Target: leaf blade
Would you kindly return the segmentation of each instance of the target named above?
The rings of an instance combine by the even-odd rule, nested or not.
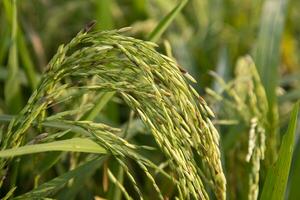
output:
[[[18,60],[18,56],[17,35],[18,31],[17,20],[17,8],[16,1],[12,1],[11,4],[7,1],[3,1],[6,9],[7,19],[8,17],[11,21],[11,44],[9,49],[8,66],[8,74],[7,78],[5,82],[4,92],[5,96],[5,101],[8,107],[10,113],[16,113],[21,110],[22,104],[22,96],[20,90],[20,86],[18,78],[19,65]],[[11,5],[11,9],[10,11],[10,7]]]
[[[290,169],[293,151],[297,121],[298,112],[299,108],[299,102],[295,104],[295,105],[292,111],[289,124],[287,131],[283,137],[282,142],[279,153],[278,158],[274,166],[272,166],[268,172],[260,200],[265,200],[272,199],[277,200],[284,199],[284,196],[287,183]]]
[[[153,42],[156,42],[162,34],[167,28],[174,19],[178,13],[182,10],[185,5],[187,4],[188,0],[182,0],[164,17],[150,34],[149,33],[148,39]]]
[[[8,149],[0,151],[0,157],[5,157],[18,156],[28,154],[45,152],[52,151],[71,151],[75,152],[96,153],[107,153],[105,149],[96,143],[89,139],[85,138],[74,138],[70,139],[52,142],[40,144],[28,145],[16,148],[10,149]]]
[[[285,19],[287,14],[287,5],[290,0],[266,0],[263,5],[261,20],[256,48],[254,52],[254,58],[257,69],[265,89],[268,101],[269,107],[268,116],[269,126],[266,131],[269,132],[269,139],[266,140],[267,144],[266,155],[265,161],[267,166],[269,166],[276,161],[273,159],[277,157],[278,133],[279,128],[278,125],[279,116],[278,109],[278,101],[276,93],[276,89],[278,85],[279,81],[280,50],[281,41],[285,23]]]

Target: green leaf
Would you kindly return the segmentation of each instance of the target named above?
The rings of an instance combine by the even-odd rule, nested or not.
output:
[[[150,34],[148,38],[150,41],[155,42],[157,41],[162,34],[167,28],[174,19],[180,12],[186,4],[189,1],[187,0],[182,0],[175,6],[169,14],[164,17]]]
[[[13,12],[13,5],[10,4],[9,1],[6,0],[2,2],[4,2],[7,20],[7,24],[11,26],[15,23],[16,29],[17,31],[15,41],[18,48],[18,53],[22,62],[20,66],[24,67],[24,71],[30,87],[33,91],[35,89],[38,83],[38,77],[36,73],[35,72],[34,65],[30,55],[30,52],[26,45],[26,39],[24,38],[24,34],[17,22],[18,21],[14,22],[14,17],[11,13]]]
[[[254,54],[254,58],[256,66],[266,92],[267,97],[269,106],[268,117],[269,126],[266,131],[269,136],[266,142],[266,156],[265,162],[268,167],[274,162],[274,160],[277,156],[278,132],[279,129],[278,124],[278,106],[276,92],[276,88],[279,82],[279,69],[280,47],[286,14],[286,9],[288,0],[266,0],[263,5],[261,20],[256,48]]]
[[[286,13],[286,8],[288,0],[275,0],[267,0],[264,4],[262,14],[260,29],[258,37],[257,46],[255,54],[255,60],[257,68],[264,86],[266,90],[267,96],[271,106],[275,100],[276,102],[276,95],[275,90],[277,86],[278,82],[278,70],[279,66],[280,50],[281,38],[283,30]]]
[[[285,192],[289,174],[292,159],[296,127],[297,123],[297,119],[299,107],[299,102],[295,104],[295,105],[292,111],[289,124],[287,131],[283,137],[277,161],[270,169],[268,172],[261,196],[261,200],[280,200],[284,199]]]
[[[300,182],[300,161],[300,142],[298,138],[298,142],[297,147],[295,147],[294,153],[294,157],[292,166],[290,174],[289,187],[289,191],[288,198],[286,199],[293,200],[298,199],[300,196],[300,192],[299,188]]]
[[[75,169],[65,173],[43,184],[42,184],[35,189],[27,193],[17,197],[13,199],[15,200],[20,199],[32,199],[36,198],[41,199],[50,195],[56,192],[62,187],[71,179],[75,177],[83,177],[88,173],[95,170],[96,169],[101,166],[104,159],[105,158],[98,158],[93,160],[92,160],[85,163]]]
[[[89,139],[85,138],[74,138],[72,139],[64,140],[46,143],[40,144],[28,145],[16,148],[0,151],[0,157],[5,157],[18,156],[28,154],[44,152],[53,151],[67,151],[78,152],[95,153],[99,153],[103,154],[107,153],[105,149],[96,143]]]
[[[21,110],[22,102],[22,96],[20,91],[20,87],[18,75],[18,69],[19,65],[18,60],[17,34],[18,30],[17,23],[17,9],[16,2],[15,0],[10,2],[13,2],[11,3],[8,1],[3,1],[5,10],[6,10],[7,18],[10,18],[12,22],[11,25],[11,45],[9,50],[8,65],[8,75],[5,84],[4,92],[5,96],[5,101],[8,107],[9,112],[12,113],[16,113]],[[10,10],[10,6],[12,7]]]

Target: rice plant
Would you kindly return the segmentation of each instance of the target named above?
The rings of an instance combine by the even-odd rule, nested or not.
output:
[[[225,5],[234,10],[235,1],[223,3],[217,1],[195,0],[174,2],[170,1],[132,1],[132,5],[121,1],[69,1],[57,3],[34,2],[45,13],[39,13],[41,22],[49,22],[50,29],[40,36],[30,24],[31,14],[20,12],[33,8],[29,3],[12,0],[3,0],[0,9],[1,23],[0,40],[0,136],[0,199],[207,199],[296,199],[300,197],[297,191],[299,156],[294,151],[298,152],[297,121],[298,109],[297,84],[299,79],[296,73],[281,78],[277,70],[281,64],[279,59],[281,39],[284,35],[285,18],[289,22],[288,1],[248,2],[246,8],[253,11],[253,24],[247,24],[247,32],[252,33],[258,28],[256,44],[252,46],[246,39],[232,42],[237,33],[231,33],[227,26],[221,26],[223,11],[230,24],[243,24],[228,15]],[[79,10],[95,10],[93,17],[97,18],[85,25],[77,22],[69,31],[56,25],[70,13],[81,17],[92,18],[88,13]],[[56,17],[47,18],[47,14],[54,10]],[[223,39],[230,43],[218,47]],[[56,41],[59,37],[66,37],[62,43]],[[132,27],[119,28],[130,23]],[[215,33],[220,33],[222,37],[216,38]],[[210,14],[213,9],[220,14]],[[20,20],[27,15],[28,21]],[[52,42],[60,45],[54,48]],[[262,8],[259,14],[257,7]]]

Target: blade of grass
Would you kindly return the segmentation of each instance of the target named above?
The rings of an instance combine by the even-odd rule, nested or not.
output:
[[[86,174],[96,170],[103,163],[104,159],[104,157],[100,158],[97,158],[93,160],[89,161],[85,163],[73,170],[63,174],[39,186],[35,189],[27,193],[14,198],[14,200],[23,199],[33,199],[38,198],[36,199],[41,199],[50,195],[55,193],[67,183],[71,179],[75,177],[84,177]]]
[[[157,6],[161,11],[161,12],[165,13],[169,13],[170,11],[171,10],[176,6],[178,1],[168,0],[155,0]],[[174,19],[172,23],[176,25],[176,26],[181,28],[182,29],[187,29],[191,28],[188,24],[186,17],[181,13],[179,12]]]
[[[300,182],[299,176],[300,178],[300,143],[298,139],[298,144],[295,150],[294,156],[292,164],[290,177],[289,184],[289,189],[288,198],[286,199],[293,200],[298,199],[300,196],[300,192],[299,188]]]
[[[100,146],[96,143],[89,139],[85,138],[73,138],[71,139],[58,141],[40,144],[28,145],[16,148],[10,149],[8,149],[0,151],[0,157],[5,157],[18,156],[28,154],[44,152],[53,151],[67,151],[78,152],[95,153],[99,153],[103,154],[107,153],[105,149]]]
[[[166,15],[158,24],[153,31],[149,34],[148,39],[153,42],[157,42],[160,37],[162,34],[167,28],[171,23],[179,12],[183,9],[183,7],[187,4],[188,0],[182,0],[173,8],[171,12]]]
[[[288,0],[276,0],[278,1],[271,0],[267,0],[264,4],[261,21],[256,50],[255,55],[255,59],[257,67],[267,94],[270,105],[273,105],[276,101],[276,95],[275,90],[277,86],[278,82],[278,73],[280,48],[281,38],[283,30],[286,13],[286,9]]]
[[[268,172],[264,185],[260,200],[268,200],[270,199],[275,200],[279,200],[284,199],[285,192],[289,174],[292,157],[293,153],[295,136],[295,132],[297,123],[297,119],[299,107],[299,102],[295,104],[295,105],[292,111],[289,124],[287,131],[283,137],[282,142],[279,153],[278,158],[274,166],[272,166]]]
[[[262,13],[260,27],[256,48],[254,54],[254,59],[260,76],[265,89],[268,101],[269,106],[268,119],[270,126],[267,131],[269,134],[267,141],[266,162],[268,166],[274,163],[274,159],[276,158],[278,134],[278,109],[276,93],[276,88],[278,84],[279,80],[279,75],[278,71],[279,67],[280,47],[285,18],[286,16],[286,9],[288,0],[268,0],[264,2]]]
[[[49,121],[45,120],[47,121],[42,122],[42,126],[52,128],[56,128],[62,130],[69,130],[72,132],[77,133],[83,135],[89,135],[89,133],[87,131],[80,127],[75,125],[67,124],[63,122],[57,121]],[[16,117],[17,116],[9,115],[0,115],[0,123],[8,123]],[[36,120],[35,122],[34,120],[33,125],[37,125],[38,124]]]
[[[21,109],[22,105],[22,99],[18,77],[18,61],[17,50],[18,52],[17,45],[17,11],[16,0],[12,1],[12,8],[11,13],[8,13],[8,15],[11,14],[12,18],[12,27],[11,25],[12,30],[11,35],[11,45],[9,50],[8,67],[8,75],[5,84],[4,93],[5,91],[5,101],[8,107],[8,112],[12,113],[16,113]],[[10,4],[6,1],[3,1],[8,5]]]
[[[17,21],[16,23],[16,27],[18,31],[17,30],[16,38],[16,42],[18,47],[20,58],[22,62],[22,66],[24,67],[24,70],[30,86],[33,91],[36,87],[38,83],[38,77],[37,77],[34,69],[34,65],[32,59],[31,59],[29,51],[26,45],[22,30],[19,28],[18,23]],[[6,13],[7,23],[8,25],[12,26],[14,20],[11,14],[13,9],[12,5],[6,0],[3,1]]]

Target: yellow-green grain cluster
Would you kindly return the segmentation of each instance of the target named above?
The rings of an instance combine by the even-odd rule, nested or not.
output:
[[[157,52],[154,48],[155,44],[120,35],[123,30],[119,30],[100,32],[88,32],[89,26],[76,36],[69,44],[60,46],[57,53],[49,64],[48,68],[41,81],[38,88],[30,98],[26,106],[19,115],[10,125],[7,138],[2,149],[21,145],[27,129],[32,125],[35,120],[44,121],[46,109],[61,97],[65,91],[75,90],[86,92],[116,92],[139,116],[152,133],[157,143],[169,161],[171,169],[175,172],[174,180],[177,185],[179,199],[209,199],[205,185],[209,185],[211,190],[215,193],[217,199],[225,199],[226,191],[225,187],[226,183],[221,164],[219,148],[219,135],[210,119],[214,114],[205,102],[186,81],[191,77],[171,59]],[[154,179],[145,166],[153,167],[151,163],[140,158],[134,151],[137,147],[130,144],[115,134],[119,130],[95,123],[82,121],[66,121],[64,122],[75,125],[87,132],[86,137],[91,137],[117,157],[129,156],[137,160],[140,166],[152,182],[161,200],[163,198]],[[122,186],[116,180],[112,173],[109,173],[110,177],[120,188],[126,198],[130,199],[129,195]],[[137,192],[141,193],[122,160],[118,159],[134,185]]]
[[[235,70],[235,79],[229,83],[225,83],[220,77],[216,77],[223,89],[221,91],[228,95],[226,99],[211,90],[207,90],[210,95],[217,99],[221,100],[224,104],[223,112],[230,114],[225,117],[236,119],[240,127],[236,137],[238,138],[230,151],[228,155],[228,170],[230,171],[229,184],[236,185],[239,181],[243,189],[241,195],[245,198],[253,200],[257,199],[259,190],[259,176],[261,160],[263,161],[266,147],[266,135],[265,130],[268,125],[266,119],[267,119],[268,105],[266,95],[253,61],[248,55],[238,60]],[[229,195],[233,198],[238,198],[235,193],[237,193],[237,188],[233,188]],[[247,182],[242,182],[247,179],[244,179],[239,178],[247,175],[249,177]]]

